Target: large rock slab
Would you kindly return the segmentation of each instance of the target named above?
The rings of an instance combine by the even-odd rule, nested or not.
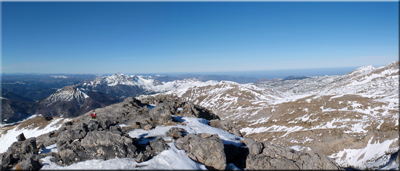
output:
[[[195,161],[202,163],[211,168],[221,170],[225,169],[226,165],[226,156],[224,152],[224,146],[223,142],[217,134],[211,135],[207,133],[202,133],[198,134],[189,134],[182,138],[180,138],[175,142],[175,146],[179,149],[185,150],[188,156]]]
[[[93,132],[89,132],[87,136],[81,140],[81,146],[85,148],[85,150],[94,153],[94,152],[103,156],[104,156],[104,159],[119,158],[128,157],[130,158],[135,157],[135,153],[137,148],[133,145],[133,139],[128,137],[122,136],[119,134],[114,132],[94,131]]]
[[[111,126],[112,131],[108,130],[102,131],[92,131],[88,128],[88,132],[83,133],[83,129],[77,129],[82,126],[78,126],[74,129],[70,130],[65,130],[59,133],[59,139],[57,143],[57,147],[59,156],[54,161],[62,165],[69,165],[81,161],[89,160],[94,159],[103,159],[105,160],[115,158],[126,158],[124,157],[133,158],[138,154],[136,153],[137,147],[133,143],[133,139],[129,137],[125,136],[119,131],[118,127]],[[83,128],[87,127],[83,124]]]
[[[174,108],[171,106],[165,103],[160,103],[148,112],[151,120],[155,122],[156,124],[161,125],[165,125],[173,122],[172,116],[174,113]]]

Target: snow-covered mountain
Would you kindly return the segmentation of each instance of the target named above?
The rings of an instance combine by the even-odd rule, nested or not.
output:
[[[199,81],[194,78],[190,79],[176,80],[168,82],[159,82],[156,77],[166,77],[161,75],[153,76],[148,76],[126,75],[119,73],[117,73],[110,76],[99,77],[91,81],[76,85],[78,87],[83,90],[88,91],[94,91],[101,92],[112,95],[118,97],[122,99],[128,97],[146,94],[152,94],[166,92],[181,89],[198,85],[203,85],[216,84],[218,81],[209,81],[205,82]]]
[[[110,95],[99,92],[85,92],[81,90],[77,87],[73,85],[59,89],[48,97],[38,102],[32,110],[34,112],[31,114],[41,114],[44,116],[52,116],[67,117],[78,116],[96,108],[107,106],[121,101],[121,100]]]
[[[150,94],[154,93],[153,89],[158,85],[162,84],[150,76],[146,76],[126,75],[118,73],[109,76],[98,77],[92,81],[90,81],[76,85],[85,91],[92,91],[101,92],[115,96],[122,99],[127,97],[134,96],[142,94]]]
[[[99,85],[105,84],[109,86],[123,85],[138,86],[142,87],[143,88],[159,85],[160,83],[152,78],[152,76],[146,76],[126,75],[119,73],[115,73],[114,75],[108,76],[99,77],[89,82],[83,83],[83,86],[93,86],[95,87]]]
[[[399,61],[394,61],[388,65],[377,68],[370,66],[362,67],[350,72],[346,75],[328,76],[320,76],[299,80],[290,80],[278,82],[260,83],[256,85],[260,87],[272,88],[283,93],[284,96],[289,96],[307,94],[337,95],[344,94],[355,94],[372,97],[377,97],[398,94],[399,78]]]
[[[48,97],[41,101],[41,104],[45,105],[47,107],[51,105],[56,102],[65,101],[65,102],[73,100],[75,100],[77,104],[81,106],[89,96],[83,92],[73,85],[71,85],[58,90],[54,93],[52,94]]]

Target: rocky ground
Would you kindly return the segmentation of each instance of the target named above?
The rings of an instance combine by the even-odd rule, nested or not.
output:
[[[336,163],[324,155],[316,153],[312,151],[302,152],[286,147],[277,146],[267,141],[257,141],[250,138],[242,138],[238,126],[232,122],[221,121],[219,117],[203,107],[174,98],[140,100],[130,97],[119,103],[95,110],[99,117],[95,120],[90,119],[90,113],[74,118],[63,123],[59,129],[34,137],[26,139],[23,134],[18,135],[17,140],[5,152],[0,154],[0,160],[1,170],[12,169],[37,170],[44,166],[43,159],[51,157],[51,161],[60,166],[67,166],[86,161],[101,160],[109,160],[119,158],[131,158],[140,163],[148,161],[173,147],[184,151],[186,156],[195,162],[203,165],[210,169],[222,170],[232,168],[232,164],[238,169],[325,169],[336,170],[341,169]],[[230,140],[226,139],[225,134],[212,134],[202,131],[194,133],[193,129],[202,130],[198,127],[183,127],[187,123],[182,121],[182,118],[199,118],[214,129],[223,130],[236,139]],[[149,137],[148,133],[138,136],[132,136],[136,132],[157,130],[163,128],[169,128],[165,135]],[[51,152],[43,153],[43,149],[53,145],[57,148]],[[54,118],[48,118],[42,122],[51,122]]]

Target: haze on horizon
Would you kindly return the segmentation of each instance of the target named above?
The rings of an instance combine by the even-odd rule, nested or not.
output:
[[[353,68],[370,65],[377,66],[386,65],[398,59],[399,35],[399,2],[2,2],[2,73],[69,73],[73,74],[136,73],[211,73],[286,70],[322,68]]]

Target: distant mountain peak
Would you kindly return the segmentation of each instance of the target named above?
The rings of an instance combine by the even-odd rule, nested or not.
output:
[[[83,104],[86,98],[89,98],[89,96],[85,93],[73,85],[69,86],[67,86],[62,88],[58,90],[54,93],[42,101],[41,103],[45,105],[46,106],[48,106],[58,101],[70,101],[74,99],[79,103],[77,104]]]
[[[277,78],[273,78],[275,79],[259,79],[256,83],[255,81],[256,84],[259,83],[274,82],[281,81],[281,79]]]
[[[357,75],[370,73],[372,71],[376,69],[376,68],[371,65],[369,65],[367,66],[361,67],[354,70],[346,74],[346,75],[353,76],[357,76]]]
[[[289,80],[299,80],[309,78],[311,77],[305,76],[297,77],[293,76],[289,76],[283,79],[282,80],[282,81]]]

